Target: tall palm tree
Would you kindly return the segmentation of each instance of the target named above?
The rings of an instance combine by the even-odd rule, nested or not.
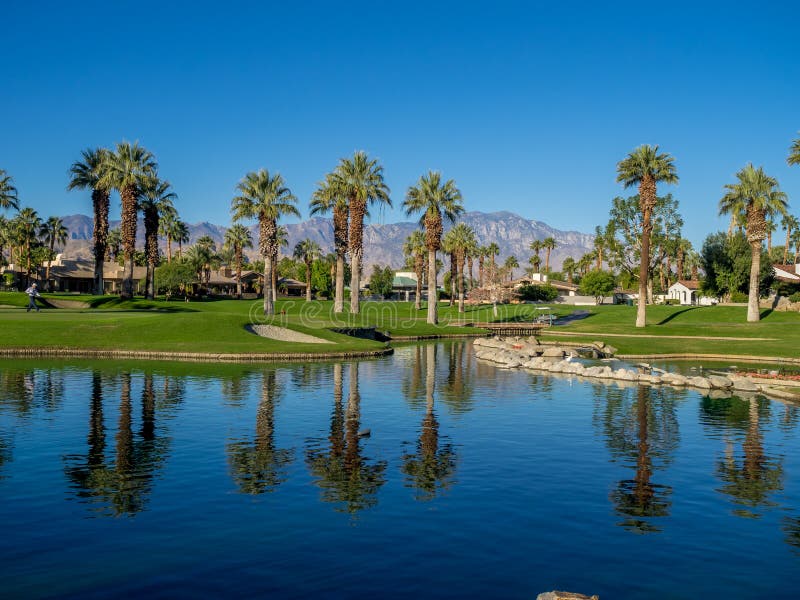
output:
[[[280,252],[280,248],[288,246],[288,231],[285,226],[278,226],[276,233],[276,242],[273,249],[273,262],[274,268],[272,274],[271,285],[273,298],[277,298],[277,286],[278,272],[277,265],[279,264]]]
[[[0,266],[4,266],[5,262],[4,254],[6,245],[10,243],[10,223],[6,217],[0,215]]]
[[[264,288],[264,315],[274,315],[274,299],[272,286],[268,284],[272,279],[275,265],[273,261],[277,248],[277,220],[288,215],[301,216],[296,206],[297,199],[286,186],[282,176],[276,172],[272,177],[267,170],[262,169],[257,172],[248,173],[236,187],[240,194],[232,200],[233,221],[256,218],[259,224],[259,250],[265,261]]]
[[[357,151],[352,158],[342,158],[333,175],[335,189],[347,199],[349,210],[349,233],[348,237],[351,265],[351,313],[358,313],[360,309],[359,295],[363,249],[363,227],[369,204],[380,203],[390,206],[389,189],[384,180],[383,168],[376,159],[370,160],[364,151]]]
[[[184,221],[178,220],[175,224],[174,230],[172,232],[172,239],[178,243],[178,257],[182,257],[182,247],[184,243],[189,243],[190,239],[190,232],[188,226]]]
[[[546,251],[545,262],[545,272],[549,274],[550,268],[550,256],[551,252],[557,245],[557,243],[553,237],[546,237],[542,242],[542,248]]]
[[[122,240],[119,228],[110,229],[107,237],[106,254],[109,258],[109,260],[116,260],[121,250]],[[113,259],[111,257],[113,254]]]
[[[617,164],[617,181],[623,184],[625,188],[638,186],[642,218],[640,271],[639,282],[639,294],[636,323],[636,327],[646,327],[646,309],[650,256],[650,240],[653,227],[652,213],[656,203],[658,183],[676,184],[678,180],[673,157],[665,153],[659,153],[659,146],[642,145]]]
[[[676,257],[676,267],[678,279],[685,279],[685,262],[688,255],[693,250],[691,242],[687,239],[681,238],[678,242],[676,249],[677,256]]]
[[[788,214],[783,216],[781,223],[783,228],[786,230],[786,240],[783,258],[783,264],[787,264],[792,231],[800,230],[800,221],[793,215]]]
[[[484,288],[484,278],[485,274],[484,263],[485,259],[488,255],[488,248],[485,246],[479,246],[477,249],[476,255],[478,259],[478,270],[479,268],[478,283],[479,287]]]
[[[152,153],[135,143],[122,142],[117,144],[116,151],[105,153],[99,185],[106,189],[115,189],[120,193],[122,204],[121,222],[120,226],[124,256],[123,286],[121,297],[132,298],[134,286],[133,281],[134,258],[136,237],[138,200],[146,186],[149,179],[154,176],[157,170],[157,164]]]
[[[31,251],[31,247],[36,240],[38,232],[41,228],[42,222],[37,212],[33,209],[28,207],[21,208],[14,220],[14,224],[18,239],[18,246],[23,249],[23,255],[26,261],[26,288],[29,284],[32,259]]]
[[[601,226],[596,226],[595,228],[594,247],[597,255],[596,270],[602,270],[603,256],[604,251],[607,247],[607,238],[606,233]]]
[[[420,221],[425,230],[425,241],[428,252],[428,302],[427,323],[432,324],[438,324],[436,284],[436,253],[441,247],[443,218],[451,222],[455,221],[456,217],[464,211],[461,193],[456,186],[454,180],[443,181],[440,172],[431,171],[426,175],[422,175],[416,185],[409,187],[404,203],[407,215],[422,212]]]
[[[427,249],[425,245],[425,237],[423,231],[416,230],[406,238],[403,247],[403,253],[411,259],[416,277],[415,310],[420,310],[421,306],[422,284],[423,272],[425,261],[425,256]]]
[[[167,261],[171,263],[172,257],[171,243],[176,240],[175,239],[176,228],[179,221],[178,212],[173,210],[162,215],[159,221],[159,236],[165,238],[167,245]]]
[[[345,262],[348,245],[348,203],[343,191],[337,187],[337,178],[332,174],[328,174],[323,182],[320,182],[312,197],[310,204],[310,215],[332,213],[333,221],[334,246],[336,259],[335,266],[334,313],[342,313],[344,309],[344,290]]]
[[[66,244],[68,237],[68,229],[64,224],[62,219],[51,215],[42,225],[39,232],[39,236],[43,238],[49,249],[49,256],[47,264],[45,279],[45,286],[49,291],[49,278],[51,265],[55,244],[63,245]]]
[[[494,283],[494,281],[496,274],[496,263],[495,259],[500,251],[499,246],[495,242],[491,242],[486,248],[486,254],[490,261],[490,267],[488,277],[490,283]]]
[[[787,208],[787,195],[779,190],[777,180],[765,174],[761,167],[756,169],[752,164],[748,164],[736,174],[737,183],[725,185],[726,193],[719,202],[719,214],[729,214],[735,211],[743,211],[746,219],[746,235],[751,248],[751,264],[747,320],[749,322],[757,322],[760,318],[758,302],[760,265],[762,246],[767,230],[767,213],[785,215]]]
[[[158,238],[161,217],[176,214],[172,201],[178,197],[171,189],[170,183],[165,180],[160,180],[156,175],[146,181],[139,200],[139,204],[144,216],[145,237],[146,275],[145,294],[147,299],[153,299],[155,294],[154,283],[155,266],[159,259]]]
[[[296,259],[300,260],[305,264],[306,272],[306,301],[311,301],[311,268],[313,261],[319,257],[321,253],[321,249],[318,243],[310,239],[306,239],[297,243],[294,249],[293,255]]]
[[[253,248],[253,243],[249,228],[241,224],[235,224],[225,232],[224,244],[234,250],[234,260],[236,269],[237,289],[237,298],[242,299],[242,286],[241,277],[243,258],[243,250],[246,248]]]
[[[103,173],[107,159],[108,150],[102,148],[84,150],[81,154],[81,159],[73,164],[70,169],[70,179],[67,190],[84,189],[91,189],[94,219],[93,234],[94,272],[94,293],[100,295],[104,293],[103,266],[107,252],[110,202],[110,189],[101,184]]]
[[[18,209],[18,192],[16,188],[13,184],[13,180],[11,176],[9,176],[5,170],[0,169],[0,208],[5,209],[11,208]]]
[[[504,264],[504,268],[508,274],[509,281],[513,281],[514,275],[513,269],[520,266],[518,261],[515,256],[511,255],[505,260]]]
[[[537,257],[540,256],[540,253],[543,248],[543,241],[541,240],[534,240],[530,243],[529,247],[536,255]]]
[[[573,283],[573,276],[576,270],[577,266],[576,262],[573,257],[569,256],[563,260],[562,265],[562,271],[566,274],[567,278],[567,282],[571,284]]]
[[[540,273],[541,258],[538,254],[534,254],[529,258],[529,262],[533,269],[533,273]]]
[[[464,223],[458,223],[448,232],[449,242],[448,246],[454,257],[456,268],[456,278],[458,298],[459,303],[458,310],[459,313],[464,313],[464,268],[467,250],[475,244],[475,233],[473,229]]]
[[[794,140],[790,149],[790,153],[787,159],[787,163],[790,165],[800,165],[800,136]]]

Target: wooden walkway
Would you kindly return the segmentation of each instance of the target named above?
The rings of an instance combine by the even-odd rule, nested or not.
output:
[[[500,322],[484,323],[477,322],[472,324],[475,327],[486,329],[496,335],[511,336],[527,336],[536,335],[544,329],[551,327],[548,323],[504,323]]]

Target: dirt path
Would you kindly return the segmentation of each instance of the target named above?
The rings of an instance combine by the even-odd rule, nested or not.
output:
[[[704,340],[727,341],[777,341],[777,338],[747,337],[710,336],[664,335],[640,334],[604,333],[606,332],[575,332],[559,331],[550,329],[541,331],[542,335],[565,336],[570,336],[574,337],[581,336],[590,337],[594,336],[601,337],[651,338],[662,339],[686,339],[695,340],[700,339]]]

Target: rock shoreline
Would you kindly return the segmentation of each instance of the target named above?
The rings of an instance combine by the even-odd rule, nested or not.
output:
[[[550,345],[543,346],[534,338],[483,338],[473,341],[476,358],[494,363],[503,368],[522,368],[554,374],[573,375],[581,377],[631,384],[665,385],[677,388],[692,388],[707,392],[721,393],[727,395],[734,393],[769,393],[771,388],[759,384],[744,376],[732,375],[708,375],[688,376],[676,373],[665,372],[658,369],[634,368],[624,368],[613,369],[608,365],[587,366],[571,360],[577,356],[575,348]]]

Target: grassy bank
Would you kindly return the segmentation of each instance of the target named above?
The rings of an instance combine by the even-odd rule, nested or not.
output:
[[[227,353],[299,353],[364,352],[384,347],[382,343],[348,336],[334,331],[371,327],[392,338],[480,333],[464,324],[496,321],[528,322],[540,313],[535,305],[502,305],[495,317],[491,306],[469,307],[464,315],[442,303],[439,326],[427,325],[425,309],[417,311],[411,302],[365,302],[359,315],[334,315],[332,302],[281,300],[276,304],[277,315],[268,321],[263,318],[261,301],[212,300],[191,302],[135,299],[127,302],[111,296],[42,295],[45,302],[74,301],[85,303],[86,308],[43,308],[40,313],[26,313],[27,297],[21,293],[0,293],[0,325],[2,329],[1,348],[66,348],[141,351]],[[566,324],[553,327],[542,335],[544,339],[578,342],[603,341],[617,348],[620,354],[665,354],[684,353],[800,357],[800,314],[764,311],[761,323],[745,323],[746,307],[693,307],[659,306],[648,307],[648,327],[635,329],[635,307],[621,306],[579,307],[551,305],[559,317],[585,313]],[[265,322],[329,340],[332,344],[291,343],[258,337],[246,330],[247,325]]]

